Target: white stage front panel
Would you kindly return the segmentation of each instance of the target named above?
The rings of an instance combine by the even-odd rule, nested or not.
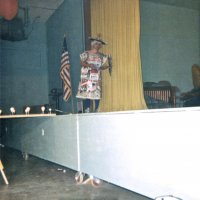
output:
[[[94,176],[114,184],[154,199],[159,196],[172,195],[183,200],[200,200],[200,163],[199,159],[200,145],[200,137],[199,124],[200,108],[180,108],[136,111],[124,112],[102,113],[76,114],[39,118],[41,117],[10,119],[2,119],[5,123],[3,128],[7,146],[32,154],[39,157]]]
[[[80,134],[80,161],[82,171],[92,174],[107,181],[126,188],[149,197],[154,198],[165,195],[172,195],[180,198],[184,200],[200,200],[200,163],[199,159],[200,145],[200,135],[199,126],[200,108],[189,108],[187,109],[177,109],[155,110],[100,114],[89,114],[84,116],[80,116],[79,128]]]

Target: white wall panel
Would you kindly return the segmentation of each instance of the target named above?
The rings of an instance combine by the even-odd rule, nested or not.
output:
[[[101,179],[151,198],[164,195],[172,195],[180,198],[184,200],[200,200],[200,170],[199,151],[200,153],[199,124],[200,108],[178,108],[140,111],[120,112],[107,113],[73,114],[49,118],[25,119],[15,119],[3,121],[5,126],[7,126],[7,133],[4,126],[4,134],[6,137],[6,144],[11,147],[24,151],[25,146],[27,152],[44,159],[49,160],[81,172],[93,175]],[[45,135],[41,136],[41,129],[44,129]]]

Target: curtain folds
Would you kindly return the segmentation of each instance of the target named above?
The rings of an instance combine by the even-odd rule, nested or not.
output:
[[[91,30],[92,36],[96,36],[100,33],[102,37],[108,44],[102,48],[102,51],[107,54],[111,54],[113,58],[113,67],[112,76],[109,75],[108,70],[103,71],[102,92],[102,98],[100,106],[100,111],[108,112],[113,111],[120,111],[142,109],[147,109],[144,98],[140,54],[140,19],[139,0],[91,0]]]

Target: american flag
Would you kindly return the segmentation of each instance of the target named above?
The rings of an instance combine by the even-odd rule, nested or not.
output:
[[[71,89],[71,85],[70,70],[70,64],[68,51],[67,46],[66,37],[64,37],[63,45],[63,49],[61,57],[61,61],[60,74],[61,78],[63,81],[63,87],[64,91],[63,96],[64,101],[67,101],[70,97],[72,93]]]

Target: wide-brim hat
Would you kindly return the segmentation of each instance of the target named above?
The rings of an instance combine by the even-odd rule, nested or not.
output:
[[[108,44],[99,37],[89,37],[88,39],[91,41],[95,41],[99,42],[103,45],[104,45]]]

